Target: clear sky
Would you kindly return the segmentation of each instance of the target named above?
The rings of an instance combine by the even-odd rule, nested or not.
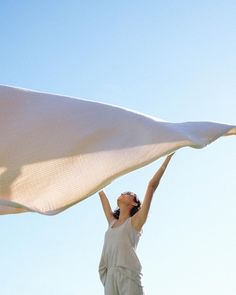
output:
[[[59,1],[15,1],[9,0],[0,2],[0,83],[89,99],[126,107],[173,122],[196,121],[213,121],[236,124],[236,89],[235,85],[236,63],[236,2],[212,0],[187,1],[181,0],[149,1],[130,0],[108,1],[75,0]],[[162,181],[155,194],[149,216],[137,250],[143,269],[143,283],[147,295],[226,295],[236,295],[236,191],[235,187],[236,171],[236,137],[222,137],[204,149],[183,148],[175,154]],[[103,294],[103,288],[97,272],[107,224],[98,195],[95,195],[55,216],[46,216],[35,213],[0,216],[0,295],[78,295]],[[105,188],[113,208],[116,208],[116,199],[122,191],[133,190],[143,199],[147,184],[164,159],[161,159],[143,168],[121,177]]]

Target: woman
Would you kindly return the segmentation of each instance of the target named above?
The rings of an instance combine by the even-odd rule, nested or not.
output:
[[[105,234],[104,244],[99,265],[99,272],[100,278],[104,286],[105,295],[144,295],[143,287],[141,283],[142,267],[136,253],[137,244],[142,233],[142,228],[147,219],[150,206],[153,195],[170,160],[174,153],[167,156],[167,157],[162,165],[149,182],[142,206],[140,201],[135,193],[131,192],[125,192],[120,195],[117,200],[118,209],[113,212],[104,191],[100,191],[99,194],[102,204],[109,226]]]

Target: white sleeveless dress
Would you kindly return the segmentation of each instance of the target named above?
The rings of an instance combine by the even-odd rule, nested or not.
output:
[[[135,288],[139,288],[140,292],[136,291],[129,291],[129,294],[144,294],[141,289],[142,289],[141,279],[142,273],[142,267],[136,253],[136,250],[142,231],[137,231],[132,225],[130,216],[124,223],[117,227],[111,228],[117,219],[112,220],[105,234],[104,243],[100,261],[99,266],[99,273],[101,281],[105,288],[105,294],[116,294],[115,288],[125,288],[124,283],[126,284],[129,279],[134,285],[135,283]],[[122,292],[117,290],[117,294],[126,294],[126,292]],[[126,279],[124,282],[122,280],[122,274]],[[111,291],[106,293],[106,289]],[[119,280],[115,283],[114,280]],[[130,290],[131,286],[128,287]]]

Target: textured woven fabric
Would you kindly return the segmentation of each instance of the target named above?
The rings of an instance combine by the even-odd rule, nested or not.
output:
[[[60,212],[97,192],[118,177],[146,165],[159,158],[185,146],[196,148],[202,148],[222,136],[236,134],[236,126],[213,122],[195,122],[173,123],[169,122],[120,107],[77,98],[45,93],[8,86],[0,86],[0,214],[20,213],[29,211],[52,215]]]

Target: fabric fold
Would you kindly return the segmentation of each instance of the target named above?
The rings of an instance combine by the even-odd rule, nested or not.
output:
[[[85,199],[104,187],[120,176],[142,167],[166,155],[183,147],[202,148],[213,142],[221,136],[236,135],[236,126],[215,122],[188,122],[176,123],[170,122],[117,106],[78,98],[46,93],[9,86],[0,85],[0,214],[8,214],[28,212],[36,212],[48,215],[54,215]]]

